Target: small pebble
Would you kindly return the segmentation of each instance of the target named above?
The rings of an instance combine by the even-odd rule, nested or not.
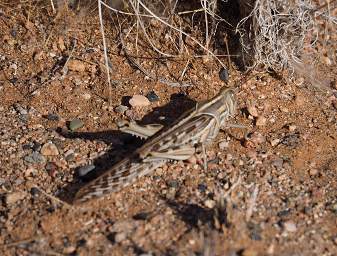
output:
[[[215,207],[216,203],[214,200],[208,199],[207,199],[204,204],[205,204],[205,206],[211,209]]]
[[[118,105],[120,106],[115,107],[115,109],[114,109],[116,113],[124,114],[128,109],[128,107],[123,105]]]
[[[298,106],[302,106],[305,102],[305,97],[301,95],[297,95],[295,98],[295,104]]]
[[[207,186],[204,184],[198,184],[198,190],[201,192],[205,192],[207,190]]]
[[[75,119],[73,119],[69,124],[69,129],[72,131],[74,131],[82,127],[83,127],[84,124],[83,121],[77,118]]]
[[[15,77],[10,79],[9,78],[9,82],[13,84],[14,86],[18,80],[19,79]]]
[[[23,144],[22,146],[23,151],[24,150],[28,150],[32,149],[33,145],[34,144],[30,142],[26,144]]]
[[[250,115],[254,117],[258,117],[259,116],[256,106],[252,104],[250,104],[247,106],[247,110]]]
[[[69,150],[68,151],[64,153],[64,156],[66,161],[70,161],[74,160],[75,155],[73,150],[71,149]]]
[[[81,239],[79,239],[76,244],[78,248],[79,247],[85,247],[83,246],[88,245],[90,247],[92,244],[92,240],[89,239],[87,240],[83,238]]]
[[[147,212],[140,212],[136,214],[132,217],[134,220],[147,220],[150,216],[151,215]]]
[[[293,134],[289,134],[283,137],[281,143],[289,147],[294,148],[300,143],[300,137],[299,133],[291,133]]]
[[[53,162],[48,162],[45,167],[45,168],[49,175],[50,176],[53,178],[55,178],[57,174],[57,169],[58,169],[57,165]]]
[[[45,157],[38,152],[34,151],[33,153],[29,155],[24,158],[25,161],[31,163],[44,163],[46,161]]]
[[[48,120],[53,121],[59,121],[60,119],[60,118],[57,114],[49,113],[46,117]]]
[[[5,201],[7,205],[11,205],[15,203],[20,200],[24,199],[26,195],[25,193],[18,191],[17,192],[13,192],[6,195]]]
[[[129,100],[129,104],[133,107],[143,107],[148,106],[150,105],[150,101],[145,96],[141,95],[135,95]]]
[[[85,100],[89,100],[91,98],[91,94],[87,93],[83,93],[82,96]]]
[[[296,224],[292,221],[290,220],[283,223],[283,225],[284,229],[288,232],[296,232],[297,230]]]
[[[176,180],[172,180],[168,182],[168,186],[172,188],[178,188],[179,184],[180,183]]]
[[[27,168],[24,172],[26,178],[27,177],[28,177],[37,175],[38,171],[34,168],[32,167]]]
[[[266,140],[264,136],[260,133],[255,132],[253,133],[252,133],[248,139],[248,140],[245,141],[245,146],[248,147],[253,147],[265,142]]]
[[[273,147],[279,144],[280,143],[280,139],[275,139],[270,142],[271,143],[271,147],[272,145]]]
[[[279,108],[281,112],[288,113],[289,111],[290,110],[286,107],[280,106]]]
[[[219,76],[220,80],[225,81],[223,82],[227,82],[229,80],[229,76],[228,69],[227,69],[223,67],[222,67],[219,73]]]
[[[309,175],[312,176],[314,176],[318,174],[319,173],[318,169],[315,168],[311,168],[309,171]]]
[[[258,118],[257,116],[256,122],[256,126],[265,126],[267,119],[265,117],[261,116],[259,116]]]
[[[39,142],[35,141],[33,143],[32,150],[35,151],[40,151],[40,150],[42,146]]]
[[[328,65],[332,65],[332,62],[329,57],[326,56],[325,55],[322,59],[325,64]]]
[[[146,95],[147,99],[151,102],[155,102],[159,100],[159,98],[157,94],[153,91],[150,92]]]
[[[27,115],[28,113],[28,111],[20,105],[17,103],[15,105],[14,103],[14,107],[17,112],[22,115]]]
[[[279,169],[277,170],[282,169],[283,165],[283,161],[284,162],[282,158],[278,157],[272,161],[272,165],[277,169]]]
[[[119,243],[125,240],[126,238],[126,233],[122,232],[115,234],[114,239],[115,242],[118,243]]]
[[[137,115],[136,111],[134,111],[130,109],[129,108],[126,112],[125,110],[125,114],[128,118],[132,120],[136,120],[137,119]]]
[[[90,172],[95,169],[95,165],[85,165],[87,166],[83,166],[78,169],[78,174],[81,178],[82,177],[86,175]]]
[[[229,147],[229,142],[227,141],[221,141],[218,145],[221,151],[222,150],[223,150]]]
[[[59,155],[59,151],[57,147],[54,143],[50,142],[46,143],[42,146],[42,147],[40,151],[43,156],[54,156]]]
[[[34,197],[38,197],[41,193],[39,189],[35,187],[32,187],[30,191],[30,194]]]
[[[67,66],[69,70],[74,71],[80,72],[84,72],[86,68],[86,66],[85,62],[78,60],[77,60],[72,59],[68,61]]]
[[[289,125],[288,128],[290,132],[292,132],[296,130],[297,128],[297,126],[295,125]]]

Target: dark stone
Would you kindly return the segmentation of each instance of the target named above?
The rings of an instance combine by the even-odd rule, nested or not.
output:
[[[29,155],[24,158],[25,161],[31,163],[44,163],[46,161],[44,157],[45,156],[43,156],[38,152],[34,151],[33,153]]]
[[[78,240],[76,244],[77,244],[77,247],[82,247],[86,245],[87,241],[83,238],[83,239]]]
[[[168,186],[174,188],[178,188],[179,186],[179,182],[176,180],[172,180],[168,182]]]
[[[300,134],[298,133],[291,133],[293,134],[289,134],[283,137],[281,141],[282,144],[287,146],[291,148],[296,148],[300,142]]]
[[[207,189],[207,185],[200,183],[202,184],[198,184],[198,190],[201,192],[205,192]]]
[[[41,193],[38,188],[34,187],[32,187],[30,191],[31,194],[34,198],[39,196]]]
[[[250,237],[252,240],[256,240],[257,241],[262,240],[261,235],[262,234],[260,234],[262,230],[259,224],[254,223],[252,222],[248,222],[247,225],[248,230],[249,228],[250,233]]]
[[[133,217],[134,220],[145,220],[149,217],[149,213],[145,212],[141,212],[139,213],[138,213],[135,215]]]
[[[14,86],[18,80],[19,79],[15,77],[9,80],[11,84],[12,83]]]
[[[279,211],[277,214],[278,217],[283,218],[287,216],[291,213],[291,210],[290,209],[286,209],[286,210]]]
[[[222,67],[219,73],[219,77],[222,81],[227,82],[228,82],[229,78],[229,74],[227,68]]]
[[[24,150],[28,150],[32,149],[32,148],[34,144],[30,142],[31,143],[29,143],[22,145],[22,149]]]
[[[59,121],[60,119],[60,118],[57,114],[51,113],[50,113],[44,117],[51,121]]]
[[[149,92],[146,96],[150,102],[154,102],[159,100],[159,98],[157,94],[153,91],[152,91],[150,92]]]
[[[42,146],[39,142],[34,141],[33,143],[32,150],[35,151],[40,151],[40,150]]]

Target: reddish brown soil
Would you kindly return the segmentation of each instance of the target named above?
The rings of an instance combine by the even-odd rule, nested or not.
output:
[[[328,92],[316,89],[305,80],[298,85],[265,73],[250,72],[246,74],[231,69],[229,86],[237,87],[238,111],[230,123],[246,125],[249,135],[245,139],[246,129],[227,128],[208,149],[209,169],[204,171],[199,160],[186,162],[173,162],[141,179],[132,186],[102,199],[77,206],[68,205],[77,189],[83,184],[76,175],[76,168],[92,163],[101,171],[106,170],[129,149],[142,143],[116,131],[115,120],[133,118],[146,123],[158,121],[159,116],[165,116],[164,124],[170,123],[196,101],[208,99],[217,93],[224,83],[218,78],[219,64],[204,58],[194,58],[185,78],[192,86],[183,88],[170,86],[147,78],[128,63],[120,50],[117,39],[109,41],[109,55],[111,60],[113,85],[109,96],[97,10],[86,10],[78,13],[68,10],[52,14],[50,6],[14,5],[0,4],[0,140],[1,144],[0,153],[0,247],[1,255],[251,255],[337,255],[337,114],[336,90]],[[128,110],[127,116],[116,113],[113,109],[135,94],[145,95],[153,90],[160,99],[145,108]],[[170,72],[168,79],[180,76],[188,60],[183,59],[165,64],[150,60],[143,62],[144,67],[164,77]],[[46,156],[42,163],[29,163],[26,158],[48,141],[53,141],[60,153],[55,156]],[[318,79],[336,89],[336,62],[330,65],[318,64]],[[67,131],[67,122],[79,117],[85,125],[70,136],[60,133],[60,128]],[[259,117],[252,117],[246,110],[251,104],[256,107]],[[55,121],[45,118],[49,114],[56,114],[61,118]],[[115,38],[114,33],[107,28],[107,38]],[[72,160],[66,157],[70,149],[74,152]],[[219,147],[226,139],[229,145]]]

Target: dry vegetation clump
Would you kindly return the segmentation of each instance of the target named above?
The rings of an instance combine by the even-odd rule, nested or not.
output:
[[[310,0],[284,0],[278,1],[274,0],[224,1],[209,0],[191,1],[162,1],[140,0],[126,1],[99,2],[119,18],[114,20],[120,28],[121,41],[124,49],[129,49],[138,56],[151,49],[158,57],[172,58],[188,60],[181,68],[183,77],[188,66],[193,59],[206,56],[215,59],[224,67],[226,62],[234,60],[239,67],[244,69],[258,67],[279,72],[286,70],[298,71],[304,47],[313,48],[318,39],[317,22],[317,17],[327,20],[331,24],[336,24],[332,11],[335,7],[336,1],[331,1],[323,4]]]
[[[292,66],[291,62],[296,61],[300,58],[307,36],[312,33],[314,26],[313,14],[314,8],[310,0],[288,0],[274,1],[255,0],[253,1],[240,1],[240,9],[244,11],[242,19],[237,26],[237,30],[240,35],[240,40],[246,61],[246,65],[262,65],[267,68],[271,68],[276,71],[281,71]]]

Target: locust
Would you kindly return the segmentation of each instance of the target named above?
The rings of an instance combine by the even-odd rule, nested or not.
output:
[[[218,134],[221,128],[225,128],[228,119],[234,115],[236,108],[236,101],[234,89],[223,87],[218,94],[211,99],[196,103],[195,106],[187,111],[171,125],[164,127],[158,124],[140,125],[135,122],[131,122],[125,121],[119,124],[119,129],[124,132],[140,137],[146,140],[144,144],[128,156],[115,164],[107,171],[80,189],[75,196],[74,203],[81,203],[93,199],[97,199],[118,191],[132,184],[141,177],[149,174],[157,168],[163,166],[166,162],[174,160],[187,160],[196,153],[196,149],[201,146],[204,154],[204,168],[207,169],[205,146],[214,141]]]

